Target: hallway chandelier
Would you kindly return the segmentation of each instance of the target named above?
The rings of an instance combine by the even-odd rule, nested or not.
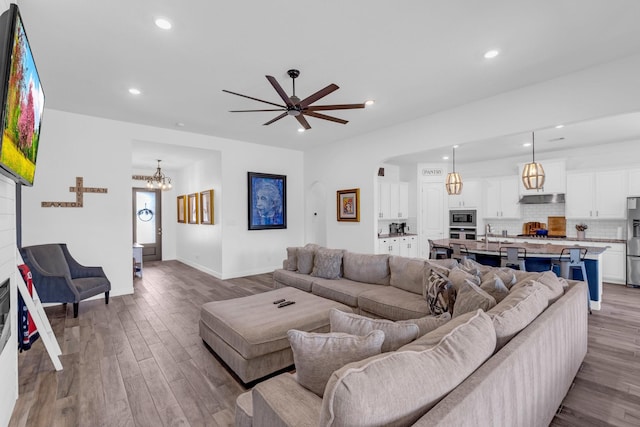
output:
[[[448,194],[451,195],[460,195],[463,185],[463,183],[460,174],[455,171],[455,150],[456,146],[453,146],[453,171],[447,174],[445,186]]]
[[[158,164],[156,171],[153,176],[148,177],[147,182],[147,188],[154,189],[160,189],[164,191],[169,190],[172,188],[171,178],[165,175],[162,171],[160,165],[161,160],[157,160]]]
[[[523,184],[527,190],[535,189],[538,190],[543,189],[545,180],[545,173],[543,168],[541,164],[535,161],[535,135],[532,131],[532,162],[525,164],[522,175]]]

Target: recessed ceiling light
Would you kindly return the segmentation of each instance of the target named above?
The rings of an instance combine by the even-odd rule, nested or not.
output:
[[[484,54],[484,58],[486,59],[490,59],[494,58],[498,56],[500,52],[497,50],[493,49],[488,51]]]
[[[160,28],[164,30],[168,30],[172,28],[172,25],[170,21],[166,18],[162,17],[159,17],[155,19],[155,25]]]
[[[374,104],[376,102],[373,100],[368,100],[364,102],[365,106],[370,106]]]
[[[555,126],[556,129],[560,129],[564,127],[564,126],[563,124],[559,124]]]
[[[176,125],[178,127],[183,127],[186,125],[182,122],[177,122]]]
[[[141,91],[139,89],[135,88],[131,88],[127,91],[131,94],[134,95],[140,95],[141,93]]]
[[[454,145],[453,148],[457,148],[460,146],[458,145]]]
[[[529,142],[525,142],[524,144],[523,142],[523,147],[527,147],[531,146],[531,143]]]
[[[298,132],[301,133],[305,132],[305,129],[301,127],[299,129],[298,127]]]
[[[444,160],[448,160],[449,158],[449,156],[443,156],[442,159]]]

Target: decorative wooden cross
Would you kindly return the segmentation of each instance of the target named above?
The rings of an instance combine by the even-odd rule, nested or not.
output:
[[[76,187],[69,187],[69,191],[76,193],[76,202],[53,202],[45,201],[41,202],[41,207],[76,207],[83,208],[83,193],[99,193],[104,194],[108,192],[108,188],[84,187],[83,184],[83,177],[76,177]]]

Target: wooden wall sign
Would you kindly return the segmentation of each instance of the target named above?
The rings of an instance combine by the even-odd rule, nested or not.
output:
[[[84,187],[83,184],[83,177],[76,177],[76,183],[75,187],[69,187],[69,191],[73,193],[74,191],[76,194],[76,202],[59,202],[45,201],[41,202],[41,207],[74,207],[83,208],[83,193],[97,193],[104,194],[108,192],[108,188]]]

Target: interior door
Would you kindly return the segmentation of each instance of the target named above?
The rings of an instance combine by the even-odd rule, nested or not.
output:
[[[161,190],[159,189],[133,188],[133,243],[137,243],[143,245],[143,262],[159,260],[162,260]]]

